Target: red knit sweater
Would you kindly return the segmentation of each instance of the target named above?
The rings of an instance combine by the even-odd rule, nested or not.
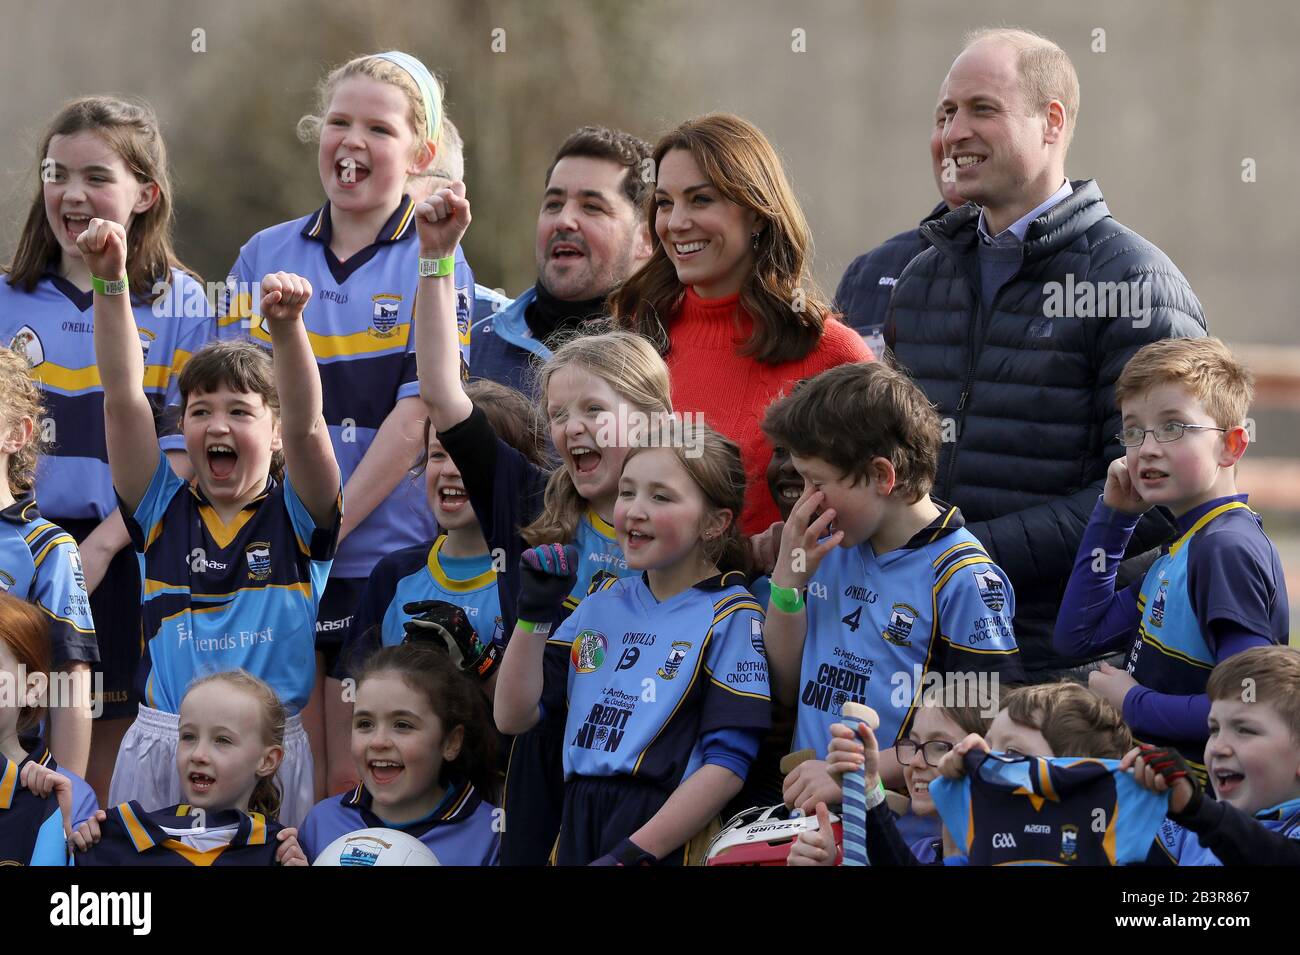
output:
[[[835,319],[828,320],[820,343],[803,359],[775,365],[764,364],[737,354],[752,331],[752,319],[738,308],[739,294],[717,299],[702,299],[688,286],[682,304],[669,323],[670,350],[666,358],[670,373],[674,411],[703,413],[707,425],[739,443],[748,481],[741,527],[745,534],[759,533],[781,518],[766,481],[766,470],[773,450],[759,428],[765,408],[799,381],[842,363],[872,361],[872,354],[859,335]]]

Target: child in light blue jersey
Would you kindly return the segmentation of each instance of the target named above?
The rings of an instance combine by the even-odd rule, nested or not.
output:
[[[1300,865],[1300,652],[1291,647],[1271,646],[1246,649],[1215,666],[1205,690],[1211,702],[1205,758],[1215,799],[1208,798],[1193,769],[1177,750],[1147,744],[1128,753],[1122,765],[1133,768],[1138,783],[1158,793],[1169,793],[1169,813],[1159,833],[1154,861],[1166,859],[1178,865]]]
[[[321,387],[301,314],[313,295],[310,283],[296,274],[274,273],[262,279],[262,309],[275,343],[273,364],[259,347],[240,341],[211,343],[192,358],[181,378],[181,428],[196,475],[188,485],[177,477],[157,450],[147,401],[139,386],[142,359],[134,343],[129,307],[117,281],[125,269],[125,232],[119,224],[96,218],[77,241],[95,279],[95,339],[97,360],[104,378],[109,459],[115,486],[143,572],[142,631],[146,646],[140,685],[144,698],[136,723],[125,737],[109,795],[114,804],[134,798],[151,807],[175,803],[175,777],[158,758],[141,759],[148,746],[166,754],[175,747],[177,707],[188,684],[205,673],[242,668],[270,684],[290,712],[286,759],[279,772],[285,795],[282,822],[296,826],[312,803],[314,792],[310,749],[298,716],[314,684],[314,619],[336,544],[341,507],[339,471],[321,409]],[[290,477],[281,485],[271,477],[273,459],[281,453]]]
[[[520,588],[520,555],[529,546],[555,541],[575,544],[579,552],[577,576],[556,615],[562,617],[577,606],[595,575],[624,576],[631,573],[611,525],[631,424],[654,419],[671,411],[667,367],[644,337],[621,331],[582,334],[558,347],[540,370],[539,390],[551,440],[562,466],[551,471],[530,462],[494,434],[485,414],[465,395],[456,343],[454,290],[447,276],[426,268],[416,305],[416,342],[421,394],[440,442],[456,464],[489,548],[505,552],[505,570],[497,576],[505,636],[513,633]],[[563,797],[562,726],[548,721],[513,741],[504,801],[510,823],[501,846],[503,864],[545,864],[558,831]],[[462,183],[454,183],[420,204],[416,214],[422,260],[437,263],[457,247],[469,225],[470,211]],[[546,650],[547,667],[562,680],[570,648],[556,643]]]
[[[442,865],[497,865],[503,821],[501,810],[495,807],[497,784],[497,738],[483,693],[442,650],[423,642],[382,647],[364,663],[357,678],[355,711],[351,731],[351,751],[361,785],[316,804],[303,827],[300,841],[310,860],[341,835],[365,828],[393,828],[410,834],[428,846]]]
[[[328,588],[322,598],[317,623],[317,699],[305,714],[319,764],[318,797],[345,784],[352,771],[347,751],[347,703],[324,689],[366,580],[382,557],[404,547],[426,544],[438,531],[418,487],[403,478],[422,450],[419,439],[424,410],[418,398],[411,319],[418,274],[412,191],[434,171],[444,114],[441,85],[420,60],[399,51],[357,57],[330,71],[318,85],[316,111],[299,121],[299,137],[316,143],[317,172],[327,202],[309,215],[262,230],[245,242],[230,273],[235,295],[224,321],[241,325],[252,340],[267,347],[272,343],[249,288],[264,273],[284,269],[306,277],[316,293],[305,320],[322,385],[324,415],[342,475],[348,507]],[[473,274],[458,248],[449,253],[458,324],[467,335],[474,285]]]
[[[47,411],[37,423],[37,432],[48,446],[38,471],[41,511],[79,542],[90,606],[98,622],[98,656],[55,656],[55,668],[94,669],[103,681],[92,743],[90,721],[80,721],[75,739],[57,714],[51,743],[64,765],[80,769],[104,796],[119,744],[138,703],[131,688],[140,657],[138,571],[113,490],[105,447],[102,385],[93,350],[91,276],[75,241],[93,216],[118,222],[127,231],[131,311],[144,361],[144,387],[161,445],[179,473],[190,474],[181,439],[173,432],[168,411],[178,405],[177,377],[188,356],[217,334],[212,310],[195,275],[179,261],[172,244],[174,200],[165,145],[153,109],[141,102],[93,95],[63,105],[45,130],[31,174],[35,190],[13,260],[0,287],[0,340],[24,355],[44,392]]]
[[[628,454],[619,483],[614,525],[630,567],[641,576],[602,580],[550,638],[569,647],[569,662],[562,680],[542,665],[550,625],[577,575],[577,550],[572,545],[536,547],[522,556],[524,579],[515,632],[500,670],[495,701],[497,727],[506,733],[522,733],[545,719],[563,719],[565,789],[561,828],[553,860],[559,865],[679,864],[694,856],[689,844],[740,790],[770,722],[771,706],[763,641],[763,612],[744,584],[751,556],[735,522],[744,502],[744,472],[737,445],[704,425],[669,418]]]
[[[839,804],[841,788],[826,770],[825,746],[845,701],[865,702],[880,714],[881,774],[889,788],[902,784],[902,770],[892,747],[909,732],[925,686],[959,679],[983,700],[995,699],[999,681],[1020,678],[1018,650],[1012,630],[1015,602],[1009,582],[965,524],[958,508],[930,499],[940,442],[939,420],[921,390],[903,374],[880,363],[842,365],[803,382],[768,408],[763,427],[772,444],[786,447],[806,486],[783,528],[779,556],[771,577],[767,639],[777,699],[798,705],[793,749],[814,749],[819,758],[803,762],[785,778],[785,804],[811,815],[817,803]]]

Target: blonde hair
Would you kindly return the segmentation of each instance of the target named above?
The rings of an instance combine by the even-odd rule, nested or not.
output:
[[[592,334],[579,333],[557,348],[541,369],[538,392],[545,407],[550,379],[566,367],[577,367],[606,382],[624,402],[645,414],[664,413],[672,411],[668,369],[659,354],[646,338],[632,332],[616,330]],[[579,494],[567,469],[561,466],[551,473],[545,490],[542,513],[519,533],[532,546],[556,542],[570,542],[575,538],[579,521],[588,508],[587,501]]]
[[[0,425],[3,429],[1,437],[25,418],[31,418],[34,424],[32,439],[10,456],[6,476],[11,492],[26,492],[33,489],[37,464],[40,452],[40,418],[45,411],[41,389],[32,377],[30,365],[22,353],[0,346]]]
[[[1123,368],[1114,388],[1116,406],[1122,409],[1123,401],[1145,394],[1155,387],[1170,384],[1184,388],[1199,401],[1219,427],[1229,429],[1243,425],[1254,396],[1254,376],[1232,353],[1220,339],[1212,337],[1163,339],[1148,344],[1137,351]]]
[[[629,452],[623,467],[639,453],[658,448],[673,452],[714,511],[729,510],[732,516],[719,537],[702,541],[706,557],[723,572],[738,570],[749,576],[752,569],[751,551],[739,528],[739,519],[744,503],[746,475],[738,445],[703,422],[686,420],[676,415],[664,415],[656,420]]]
[[[1027,105],[1034,111],[1042,110],[1053,100],[1061,101],[1066,117],[1064,146],[1068,148],[1076,127],[1080,101],[1080,87],[1076,70],[1069,56],[1055,42],[1033,31],[1016,27],[982,28],[968,32],[963,39],[963,51],[981,41],[991,41],[1012,47],[1017,53],[1017,72]]]
[[[364,77],[395,86],[403,92],[407,102],[407,120],[418,147],[435,139],[435,131],[429,129],[421,90],[409,73],[395,63],[372,54],[354,58],[330,71],[317,85],[315,113],[307,114],[299,119],[296,130],[299,139],[304,142],[318,142],[325,115],[336,89],[344,80],[354,77]],[[441,83],[430,73],[432,79],[433,111],[435,116],[441,116],[443,108],[443,92]],[[420,175],[427,177],[433,174],[430,169]],[[444,118],[441,125],[447,125]]]
[[[265,745],[283,747],[288,712],[274,690],[267,683],[243,669],[236,669],[214,673],[196,680],[189,687],[185,695],[204,685],[218,683],[230,688],[248,693],[258,702],[262,716],[262,741]],[[259,777],[249,800],[249,812],[258,812],[272,819],[277,817],[281,807],[282,795],[274,773]]]

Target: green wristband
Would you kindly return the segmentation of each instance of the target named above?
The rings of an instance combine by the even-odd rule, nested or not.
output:
[[[454,255],[435,259],[423,257],[418,258],[420,277],[443,277],[454,274],[455,259]]]
[[[799,589],[781,587],[773,582],[770,586],[770,601],[773,606],[785,613],[795,613],[804,608],[804,599]]]
[[[552,623],[539,624],[517,618],[516,624],[517,628],[526,632],[533,633],[538,633],[542,635],[548,635],[552,628]]]
[[[126,294],[128,287],[128,279],[124,276],[115,280],[107,280],[91,275],[91,282],[93,291],[106,295],[115,295]]]

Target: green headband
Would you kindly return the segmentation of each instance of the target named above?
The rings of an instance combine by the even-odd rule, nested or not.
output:
[[[388,61],[396,65],[409,75],[419,89],[424,110],[429,138],[436,143],[439,139],[441,127],[441,104],[440,89],[436,79],[421,61],[406,53],[394,50],[379,54],[375,54],[376,58]]]

